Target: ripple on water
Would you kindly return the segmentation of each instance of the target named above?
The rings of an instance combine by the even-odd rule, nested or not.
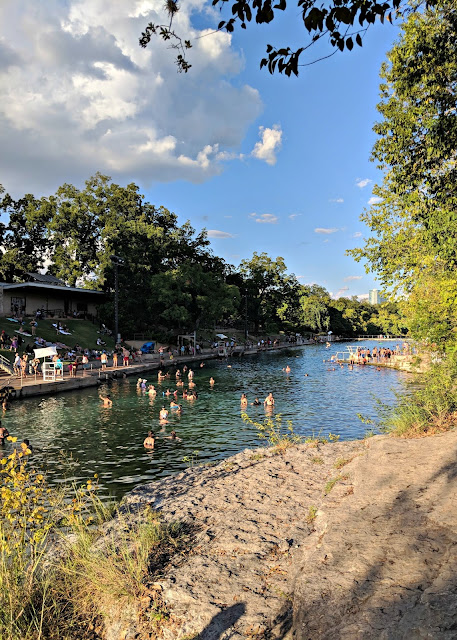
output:
[[[257,395],[262,401],[270,390],[275,394],[276,413],[293,422],[295,431],[304,436],[332,431],[345,439],[363,437],[366,428],[357,417],[358,412],[369,418],[375,418],[375,396],[389,403],[395,402],[394,391],[402,388],[407,375],[391,370],[376,371],[375,367],[336,368],[334,372],[327,361],[334,350],[325,350],[325,345],[312,345],[300,349],[274,352],[232,360],[230,369],[225,362],[208,362],[203,369],[195,367],[195,377],[199,398],[195,403],[182,400],[183,416],[172,414],[163,432],[158,421],[158,412],[170,400],[159,396],[153,401],[147,394],[136,391],[136,380],[115,382],[109,389],[114,403],[111,409],[102,408],[97,389],[89,389],[54,397],[25,400],[13,405],[3,421],[12,435],[30,439],[35,449],[33,464],[46,469],[51,483],[62,484],[64,475],[71,469],[71,481],[80,482],[98,472],[104,491],[120,496],[137,484],[160,478],[186,468],[184,457],[193,456],[199,462],[219,460],[248,447],[254,447],[265,443],[257,438],[257,431],[242,421],[239,401],[241,392],[246,392],[251,403]],[[152,452],[145,452],[142,442],[148,430],[156,431],[158,447]],[[175,388],[174,377],[159,385],[156,374],[151,372],[147,381],[154,383],[159,392]],[[262,422],[265,417],[264,408],[249,405],[247,410],[252,419]],[[183,442],[172,442],[162,438],[174,428]],[[208,385],[211,375],[217,380],[213,389]],[[289,363],[291,374],[287,376],[282,370]],[[345,346],[340,344],[337,349],[344,350]]]

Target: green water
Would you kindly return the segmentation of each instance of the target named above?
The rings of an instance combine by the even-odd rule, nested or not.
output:
[[[199,397],[195,402],[179,399],[184,408],[182,416],[171,414],[169,423],[162,432],[158,417],[161,407],[170,402],[161,395],[166,388],[175,389],[174,378],[158,385],[156,371],[143,376],[160,391],[155,400],[136,389],[136,378],[111,383],[109,391],[113,401],[113,408],[103,408],[96,388],[14,403],[2,421],[12,435],[29,439],[34,447],[33,464],[47,471],[50,481],[56,484],[63,482],[64,475],[80,483],[98,472],[103,491],[119,497],[138,484],[157,479],[179,471],[187,466],[183,459],[197,449],[199,462],[219,460],[242,450],[262,444],[253,428],[243,423],[240,414],[240,394],[245,391],[251,403],[257,394],[262,402],[271,390],[276,400],[275,411],[293,422],[295,431],[301,435],[336,433],[346,440],[363,437],[366,427],[357,417],[357,412],[369,417],[375,417],[375,396],[386,402],[394,402],[394,391],[403,388],[407,374],[369,366],[328,370],[334,367],[326,361],[336,349],[325,350],[325,344],[311,346],[222,361],[209,361],[201,370],[196,362],[193,368]],[[157,433],[157,447],[152,451],[145,451],[142,442],[149,429]],[[263,420],[266,411],[262,407],[247,407],[252,419]],[[173,442],[164,438],[173,428],[182,442]],[[208,385],[211,375],[217,380],[213,389]],[[289,376],[282,371],[288,364],[292,368]],[[12,445],[8,444],[4,446],[6,453]],[[364,342],[362,346],[375,346]]]

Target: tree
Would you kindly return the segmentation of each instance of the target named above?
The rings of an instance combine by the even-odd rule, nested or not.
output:
[[[258,255],[255,251],[251,259],[242,261],[239,268],[239,272],[244,280],[248,304],[248,317],[253,321],[255,333],[259,333],[261,327],[265,330],[277,330],[276,320],[281,320],[277,310],[284,318],[284,309],[282,309],[283,299],[287,298],[290,288],[294,288],[295,275],[287,275],[287,269],[283,257],[277,257],[275,261],[265,253]]]
[[[270,73],[277,71],[288,76],[298,75],[300,66],[307,66],[300,62],[301,56],[322,38],[327,38],[334,51],[320,59],[327,58],[339,51],[352,50],[355,44],[361,47],[363,43],[363,37],[370,26],[378,20],[392,22],[395,16],[404,14],[424,6],[434,6],[438,0],[416,0],[411,7],[401,0],[331,0],[325,5],[315,0],[298,0],[296,6],[287,4],[287,0],[278,0],[277,4],[272,4],[271,0],[212,0],[213,7],[219,5],[220,10],[230,5],[231,18],[219,22],[217,29],[232,33],[237,25],[244,30],[254,17],[257,24],[269,24],[277,17],[279,12],[289,11],[290,20],[296,21],[298,14],[309,37],[309,42],[295,50],[287,46],[277,48],[267,44],[267,57],[261,60],[260,67],[267,67]],[[187,52],[192,46],[190,40],[183,39],[172,27],[173,19],[179,10],[177,0],[166,0],[165,9],[167,16],[167,24],[148,24],[139,41],[141,47],[147,47],[153,35],[158,35],[172,48],[177,51],[176,64],[180,72],[188,72],[192,65],[186,59]],[[316,60],[306,63],[312,65]]]
[[[164,325],[179,331],[195,331],[199,329],[203,321],[207,327],[221,319],[236,312],[239,305],[240,295],[237,287],[225,283],[223,260],[208,255],[206,262],[211,264],[203,264],[194,260],[187,260],[176,268],[153,276],[151,280],[151,289],[153,293],[149,301],[149,308],[152,316]]]
[[[301,320],[302,324],[313,331],[317,332],[328,331],[330,324],[330,318],[328,310],[328,306],[330,302],[330,296],[323,286],[315,285],[302,287],[302,294],[300,298],[301,312]]]
[[[457,85],[457,3],[440,1],[433,9],[410,15],[403,27],[403,39],[388,53],[388,62],[382,67],[381,101],[378,108],[384,119],[374,127],[379,136],[373,150],[373,158],[384,172],[384,182],[373,190],[380,200],[361,216],[372,231],[363,248],[349,251],[358,260],[367,260],[367,269],[376,272],[383,285],[404,298],[426,300],[428,295],[436,302],[436,291],[431,282],[441,282],[445,292],[456,288],[457,244],[455,232],[457,220],[457,114],[456,107]],[[410,326],[423,326],[408,313]],[[450,312],[449,306],[443,305],[440,310]],[[426,337],[422,329],[420,335]]]
[[[46,227],[51,213],[43,203],[30,194],[26,195],[15,201],[9,194],[5,194],[0,184],[0,196],[4,194],[0,202],[0,211],[10,218],[7,224],[0,223],[0,231],[3,253],[0,258],[0,274],[2,279],[7,282],[12,282],[16,280],[22,280],[27,272],[35,272],[43,267],[48,256],[49,250],[49,244],[46,232]]]

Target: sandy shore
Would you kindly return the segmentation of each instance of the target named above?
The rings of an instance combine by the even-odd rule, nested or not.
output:
[[[457,431],[428,438],[408,441],[379,435],[362,441],[292,447],[280,456],[269,450],[245,451],[213,467],[192,469],[158,482],[140,486],[126,497],[124,504],[135,513],[146,505],[159,509],[167,520],[186,521],[196,533],[186,554],[172,559],[166,572],[143,603],[140,619],[114,619],[107,625],[107,640],[158,637],[148,623],[148,608],[158,593],[171,618],[162,631],[163,638],[198,638],[202,640],[258,638],[294,638],[299,640],[338,639],[449,639],[457,637],[456,561],[457,543]]]

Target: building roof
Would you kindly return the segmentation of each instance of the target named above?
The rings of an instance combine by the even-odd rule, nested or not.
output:
[[[52,284],[62,286],[66,286],[64,282],[60,279],[50,274],[45,274],[30,272],[25,273],[30,276],[33,281],[46,284]]]
[[[46,284],[37,282],[25,282],[23,283],[2,283],[0,284],[5,290],[23,288],[31,288],[51,290],[68,293],[94,294],[99,295],[105,295],[105,292],[87,289],[74,287],[70,287],[50,284]]]

